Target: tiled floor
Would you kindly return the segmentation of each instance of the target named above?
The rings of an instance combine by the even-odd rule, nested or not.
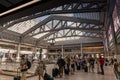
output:
[[[55,80],[116,80],[115,76],[111,68],[112,67],[105,67],[105,75],[96,74],[96,73],[97,72],[93,73],[92,72],[86,73],[82,71],[76,71],[74,75],[65,76],[62,78],[55,78]],[[13,80],[13,77],[0,75],[0,80]],[[38,76],[34,76],[34,77],[26,79],[29,80],[38,80]],[[50,71],[52,68],[53,67],[49,67],[49,72],[48,70],[49,74],[51,74]]]
[[[112,71],[113,70],[109,70],[112,68],[106,68],[105,75],[102,75],[94,73],[90,72],[92,73],[88,72],[90,73],[81,72],[83,71],[78,71],[74,74],[76,75],[66,76],[62,79],[63,78],[59,79],[54,79],[57,80],[116,80],[116,79]]]

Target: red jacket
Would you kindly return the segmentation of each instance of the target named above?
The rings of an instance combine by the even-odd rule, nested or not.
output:
[[[104,60],[105,59],[101,58],[99,60],[100,65],[103,66],[104,64]]]

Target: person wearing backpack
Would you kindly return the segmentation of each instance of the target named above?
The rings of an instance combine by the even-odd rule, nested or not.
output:
[[[29,71],[27,70],[31,68],[31,63],[26,57],[25,59],[25,55],[21,55],[21,60],[19,70],[20,68],[21,74],[21,80],[26,80],[26,72]]]
[[[63,76],[63,72],[65,64],[65,62],[63,58],[61,57],[63,56],[59,56],[58,61],[57,59],[57,64],[59,68],[59,74],[61,78]]]

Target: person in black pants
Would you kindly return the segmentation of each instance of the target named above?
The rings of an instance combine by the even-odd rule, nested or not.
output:
[[[101,70],[101,74],[104,75],[104,72],[103,65],[100,65]]]
[[[59,74],[61,78],[63,76],[63,72],[65,64],[65,62],[63,58],[61,57],[63,56],[59,56],[58,61],[57,59],[57,63],[59,67]]]
[[[104,75],[104,69],[103,68],[104,64],[104,60],[100,55],[100,57],[99,61],[101,70],[101,74]]]

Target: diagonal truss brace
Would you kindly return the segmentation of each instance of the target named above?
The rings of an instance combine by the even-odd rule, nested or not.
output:
[[[21,22],[33,19],[47,15],[54,14],[58,14],[73,13],[80,13],[95,12],[104,12],[104,8],[106,7],[105,4],[106,6],[106,1],[104,0],[102,1],[96,1],[92,2],[88,2],[87,1],[88,5],[83,7],[83,6],[85,3],[80,3],[82,2],[76,3],[68,4],[61,6],[51,9],[45,11],[32,15],[28,16],[15,20],[11,23],[9,25],[5,25],[7,26],[1,28],[0,31],[1,32],[14,25],[20,22]],[[58,7],[63,7],[61,9],[57,10],[57,8],[60,8]],[[98,4],[98,3],[102,5],[97,6]],[[92,6],[96,6],[96,7],[95,8]],[[81,5],[82,7],[80,7]]]
[[[84,19],[72,17],[58,16],[51,16],[42,21],[37,24],[22,34],[21,37],[24,37],[28,34],[37,29],[43,25],[45,25],[47,23],[52,20],[57,20],[70,21],[75,22],[86,23],[91,24],[102,25],[102,23],[98,22],[100,21],[94,20]]]

